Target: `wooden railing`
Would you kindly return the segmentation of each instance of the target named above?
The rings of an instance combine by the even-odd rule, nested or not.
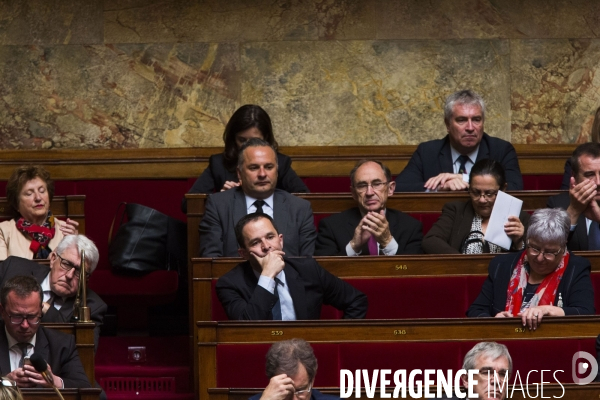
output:
[[[92,322],[88,323],[43,323],[43,326],[50,329],[55,329],[74,336],[76,345],[81,362],[88,378],[92,384],[95,382],[95,374],[94,333],[95,323]]]

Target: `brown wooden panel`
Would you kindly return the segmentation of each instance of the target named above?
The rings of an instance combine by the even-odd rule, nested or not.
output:
[[[58,330],[64,333],[70,334],[74,336],[79,356],[87,376],[92,384],[95,382],[95,375],[94,332],[95,324],[92,322],[88,323],[43,323],[44,327]]]
[[[196,177],[206,168],[209,156],[223,151],[222,147],[197,148],[62,150],[43,151],[29,150],[8,150],[0,151],[0,176],[8,177],[16,166],[29,163],[42,164],[49,170],[54,179],[88,179],[183,178]],[[294,170],[301,176],[347,176],[357,160],[364,158],[376,158],[387,164],[394,174],[400,173],[416,149],[416,145],[398,145],[396,146],[307,146],[281,147],[279,151],[292,157]],[[565,162],[576,145],[517,145],[516,149],[523,174],[562,174]]]
[[[60,392],[65,400],[94,400],[99,399],[101,388],[82,388],[80,389],[61,389]],[[58,397],[53,389],[39,388],[25,388],[21,390],[24,400],[32,399],[39,400],[56,400]]]
[[[557,384],[544,384],[544,398],[561,398],[569,400],[587,400],[600,398],[600,383],[594,383],[587,385],[564,384],[564,398],[563,395],[563,390],[561,386]],[[258,393],[262,392],[265,388],[242,388],[238,389],[220,388],[212,388],[208,390],[210,400],[246,400],[250,397]],[[316,388],[323,393],[336,396],[340,395],[340,388]],[[530,397],[524,397],[522,392],[518,391],[514,391],[514,396],[510,399],[523,400],[532,398]],[[375,392],[373,399],[381,399],[379,387]],[[530,385],[529,390],[533,396],[536,392],[536,385]],[[393,381],[388,387],[388,394],[394,386]],[[357,398],[366,398],[364,390],[361,390],[362,397]],[[354,391],[351,398],[356,398]],[[537,390],[540,390],[538,386]]]

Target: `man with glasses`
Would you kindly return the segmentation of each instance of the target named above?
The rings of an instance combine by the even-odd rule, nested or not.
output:
[[[318,365],[317,360],[310,345],[302,339],[291,339],[273,344],[266,355],[266,373],[270,383],[262,393],[253,396],[248,400],[290,400],[294,399],[305,400],[328,400],[339,399],[339,397],[324,394],[313,388]]]
[[[67,235],[51,253],[49,258],[50,262],[49,266],[39,264],[33,261],[17,257],[9,257],[0,264],[0,286],[16,275],[32,275],[43,289],[42,322],[70,322],[73,316],[74,302],[77,294],[81,269],[81,250],[85,250],[87,278],[89,278],[98,264],[99,256],[98,250],[94,243],[84,235]],[[92,321],[97,325],[94,331],[95,341],[95,348],[97,348],[100,331],[104,316],[107,310],[107,306],[97,294],[88,288],[87,293],[87,305],[90,309]]]
[[[600,199],[600,154],[600,143],[586,143],[577,147],[571,156],[572,176],[570,182],[569,192],[550,197],[547,204],[551,208],[561,208],[566,210],[571,220],[571,233],[568,243],[569,249],[574,251],[583,250],[600,250],[600,207],[598,203]]]
[[[0,312],[3,321],[0,325],[0,373],[15,381],[19,387],[51,387],[49,383],[30,365],[25,360],[35,352],[48,362],[48,370],[51,374],[55,386],[59,388],[82,388],[91,387],[80,360],[76,349],[74,337],[56,330],[43,328],[40,324],[42,315],[42,289],[36,280],[30,276],[16,276],[4,283],[0,293]]]
[[[481,342],[477,344],[465,355],[462,368],[466,370],[478,370],[479,374],[475,376],[478,384],[474,386],[473,391],[477,395],[475,398],[482,400],[502,400],[506,398],[509,390],[509,379],[513,370],[511,357],[506,346],[495,342]],[[468,380],[463,377],[462,384],[466,389],[468,386]],[[458,397],[452,397],[448,399],[458,399]]]
[[[591,315],[595,314],[594,301],[594,292],[590,274],[591,270],[590,262],[585,258],[571,254],[567,249],[566,245],[569,234],[570,220],[568,214],[564,210],[547,208],[535,211],[531,217],[526,236],[526,248],[523,252],[500,255],[491,260],[488,269],[488,276],[482,287],[481,292],[467,311],[467,317],[520,317],[523,326],[535,331],[545,317],[579,315]]]
[[[319,224],[315,255],[320,256],[337,256],[417,254],[422,253],[421,243],[423,238],[422,225],[419,221],[400,211],[386,208],[387,198],[394,193],[395,183],[391,178],[390,170],[379,161],[369,160],[360,160],[350,173],[352,197],[358,203],[356,207],[328,217],[321,220]]]
[[[454,93],[447,98],[444,108],[444,120],[448,134],[444,138],[421,143],[402,172],[396,178],[396,192],[451,191],[464,190],[469,187],[469,173],[471,168],[478,160],[490,158],[500,163],[504,168],[508,184],[508,190],[523,190],[523,181],[514,147],[508,142],[499,138],[492,137],[484,132],[485,108],[485,103],[480,95],[470,90],[463,90]]]

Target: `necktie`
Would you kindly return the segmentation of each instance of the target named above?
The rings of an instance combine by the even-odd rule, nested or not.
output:
[[[276,284],[275,286],[274,293],[277,298],[277,300],[275,304],[272,309],[273,320],[282,320],[282,316],[280,300],[278,292],[278,286],[283,283],[277,278],[274,278]]]
[[[265,203],[263,200],[256,200],[253,204],[255,205],[256,209],[256,213],[259,213],[264,214],[263,208],[262,208]]]
[[[368,244],[369,254],[372,255],[379,255],[378,244],[374,236],[372,235],[369,239]]]
[[[590,225],[588,237],[588,250],[600,250],[600,228],[598,222],[592,221]]]
[[[22,368],[24,364],[24,360],[27,354],[27,351],[30,344],[28,343],[17,343],[17,345],[21,351],[21,357],[19,363],[19,368]]]
[[[469,157],[465,155],[462,155],[458,157],[458,162],[459,160],[460,164],[458,172],[460,174],[465,174],[467,173],[466,168],[466,162],[469,161]]]

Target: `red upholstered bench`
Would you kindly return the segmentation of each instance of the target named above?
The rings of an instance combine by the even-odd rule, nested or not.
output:
[[[477,343],[473,341],[463,342],[385,342],[363,343],[316,343],[312,344],[319,363],[319,370],[315,383],[316,387],[339,387],[339,369],[347,369],[353,371],[360,369],[372,370],[377,369],[405,369],[409,371],[416,369],[449,369],[456,371],[461,368],[464,355]],[[571,360],[576,351],[585,351],[595,355],[593,339],[556,339],[552,340],[515,340],[501,342],[507,346],[513,360],[513,364],[524,383],[529,370],[564,370],[556,375],[562,383],[572,383],[571,368]],[[269,344],[217,344],[217,387],[240,388],[248,388],[265,387],[268,383],[264,370],[264,357],[269,347]],[[530,379],[538,383],[542,377],[534,372]],[[544,381],[552,379],[551,375],[544,374]]]

